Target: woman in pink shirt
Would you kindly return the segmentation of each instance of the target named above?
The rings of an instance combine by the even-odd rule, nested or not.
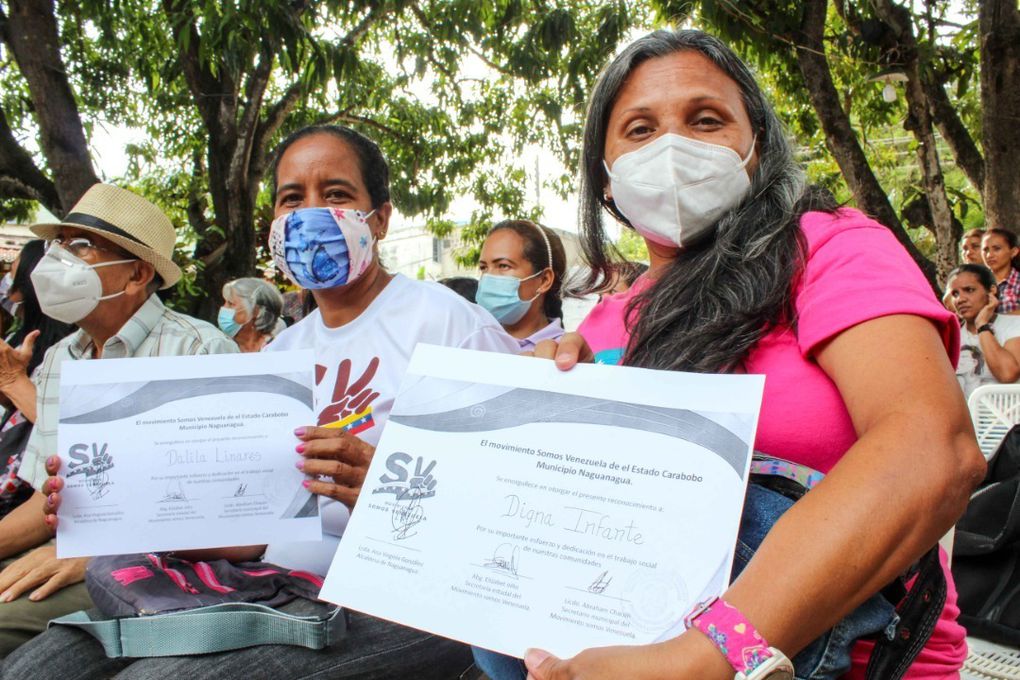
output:
[[[539,680],[634,678],[697,680],[863,677],[875,640],[895,639],[894,662],[868,678],[955,679],[966,653],[963,630],[956,624],[955,590],[932,589],[928,576],[940,574],[932,548],[960,515],[985,470],[951,365],[958,351],[959,329],[904,250],[884,227],[807,186],[781,125],[747,67],[720,41],[698,31],[661,32],[639,39],[614,58],[594,88],[585,126],[581,184],[582,242],[596,281],[612,268],[603,221],[605,212],[645,238],[651,270],[623,295],[606,297],[579,329],[590,349],[575,335],[540,347],[535,354],[554,357],[566,369],[580,357],[666,370],[761,373],[767,380],[755,450],[777,458],[759,471],[794,480],[808,492],[760,532],[764,539],[753,554],[745,544],[750,510],[760,510],[784,496],[751,486],[737,551],[750,561],[720,599],[695,615],[683,636],[652,645],[595,649],[561,660],[535,648],[524,657],[529,677]],[[892,609],[904,593],[877,595],[926,553],[932,567],[911,586],[922,601],[944,602],[919,629],[898,625]],[[841,628],[849,620],[866,621],[871,630]]]

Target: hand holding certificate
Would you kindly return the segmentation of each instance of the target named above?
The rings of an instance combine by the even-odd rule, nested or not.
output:
[[[262,544],[278,540],[317,540],[322,538],[317,499],[301,486],[304,476],[295,466],[293,428],[312,422],[312,357],[309,351],[254,354],[147,358],[67,362],[63,367],[58,443],[65,479],[57,535],[58,557],[69,557]]]
[[[675,636],[683,630],[683,617],[696,602],[721,592],[728,583],[763,385],[760,376],[708,376],[586,365],[562,374],[551,362],[418,345],[368,474],[365,486],[320,596],[355,609],[516,657],[538,642],[565,657],[592,646],[646,643]]]

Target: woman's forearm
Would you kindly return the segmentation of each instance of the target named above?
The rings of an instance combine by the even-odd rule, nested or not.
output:
[[[903,572],[951,527],[965,508],[971,488],[979,482],[965,456],[958,455],[974,447],[973,436],[968,432],[925,433],[909,427],[893,416],[863,437],[822,483],[793,506],[775,525],[747,568],[724,596],[750,619],[770,643],[791,657]]]
[[[987,331],[979,334],[979,342],[989,370],[999,383],[1010,384],[1020,379],[1020,362],[1017,361],[1016,357],[1001,345],[993,333]]]

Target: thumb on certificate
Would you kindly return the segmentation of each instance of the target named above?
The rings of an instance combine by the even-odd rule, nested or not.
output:
[[[539,649],[533,648],[526,651],[524,661],[528,671],[528,676],[529,680],[551,680],[553,677],[552,673],[560,662],[560,660],[546,651]]]

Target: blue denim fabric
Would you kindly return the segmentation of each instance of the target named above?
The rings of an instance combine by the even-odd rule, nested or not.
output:
[[[809,645],[793,659],[796,680],[836,680],[849,671],[851,666],[850,651],[856,639],[881,633],[891,634],[898,620],[893,605],[880,595],[875,595],[842,620],[832,629]],[[742,516],[731,580],[735,580],[747,565],[771,528],[783,513],[793,505],[793,501],[782,494],[752,483],[748,489]],[[524,680],[527,675],[522,660],[473,647],[474,662],[493,680]]]
[[[806,647],[793,659],[796,680],[836,680],[849,671],[851,666],[850,651],[855,641],[859,638],[884,632],[891,633],[897,620],[894,606],[878,593],[847,616],[832,629]],[[782,514],[794,504],[792,500],[776,492],[756,484],[750,484],[746,497],[731,576],[731,583],[743,571],[768,532]]]
[[[472,652],[475,663],[491,680],[525,680],[527,673],[523,660],[483,649],[472,647]]]

